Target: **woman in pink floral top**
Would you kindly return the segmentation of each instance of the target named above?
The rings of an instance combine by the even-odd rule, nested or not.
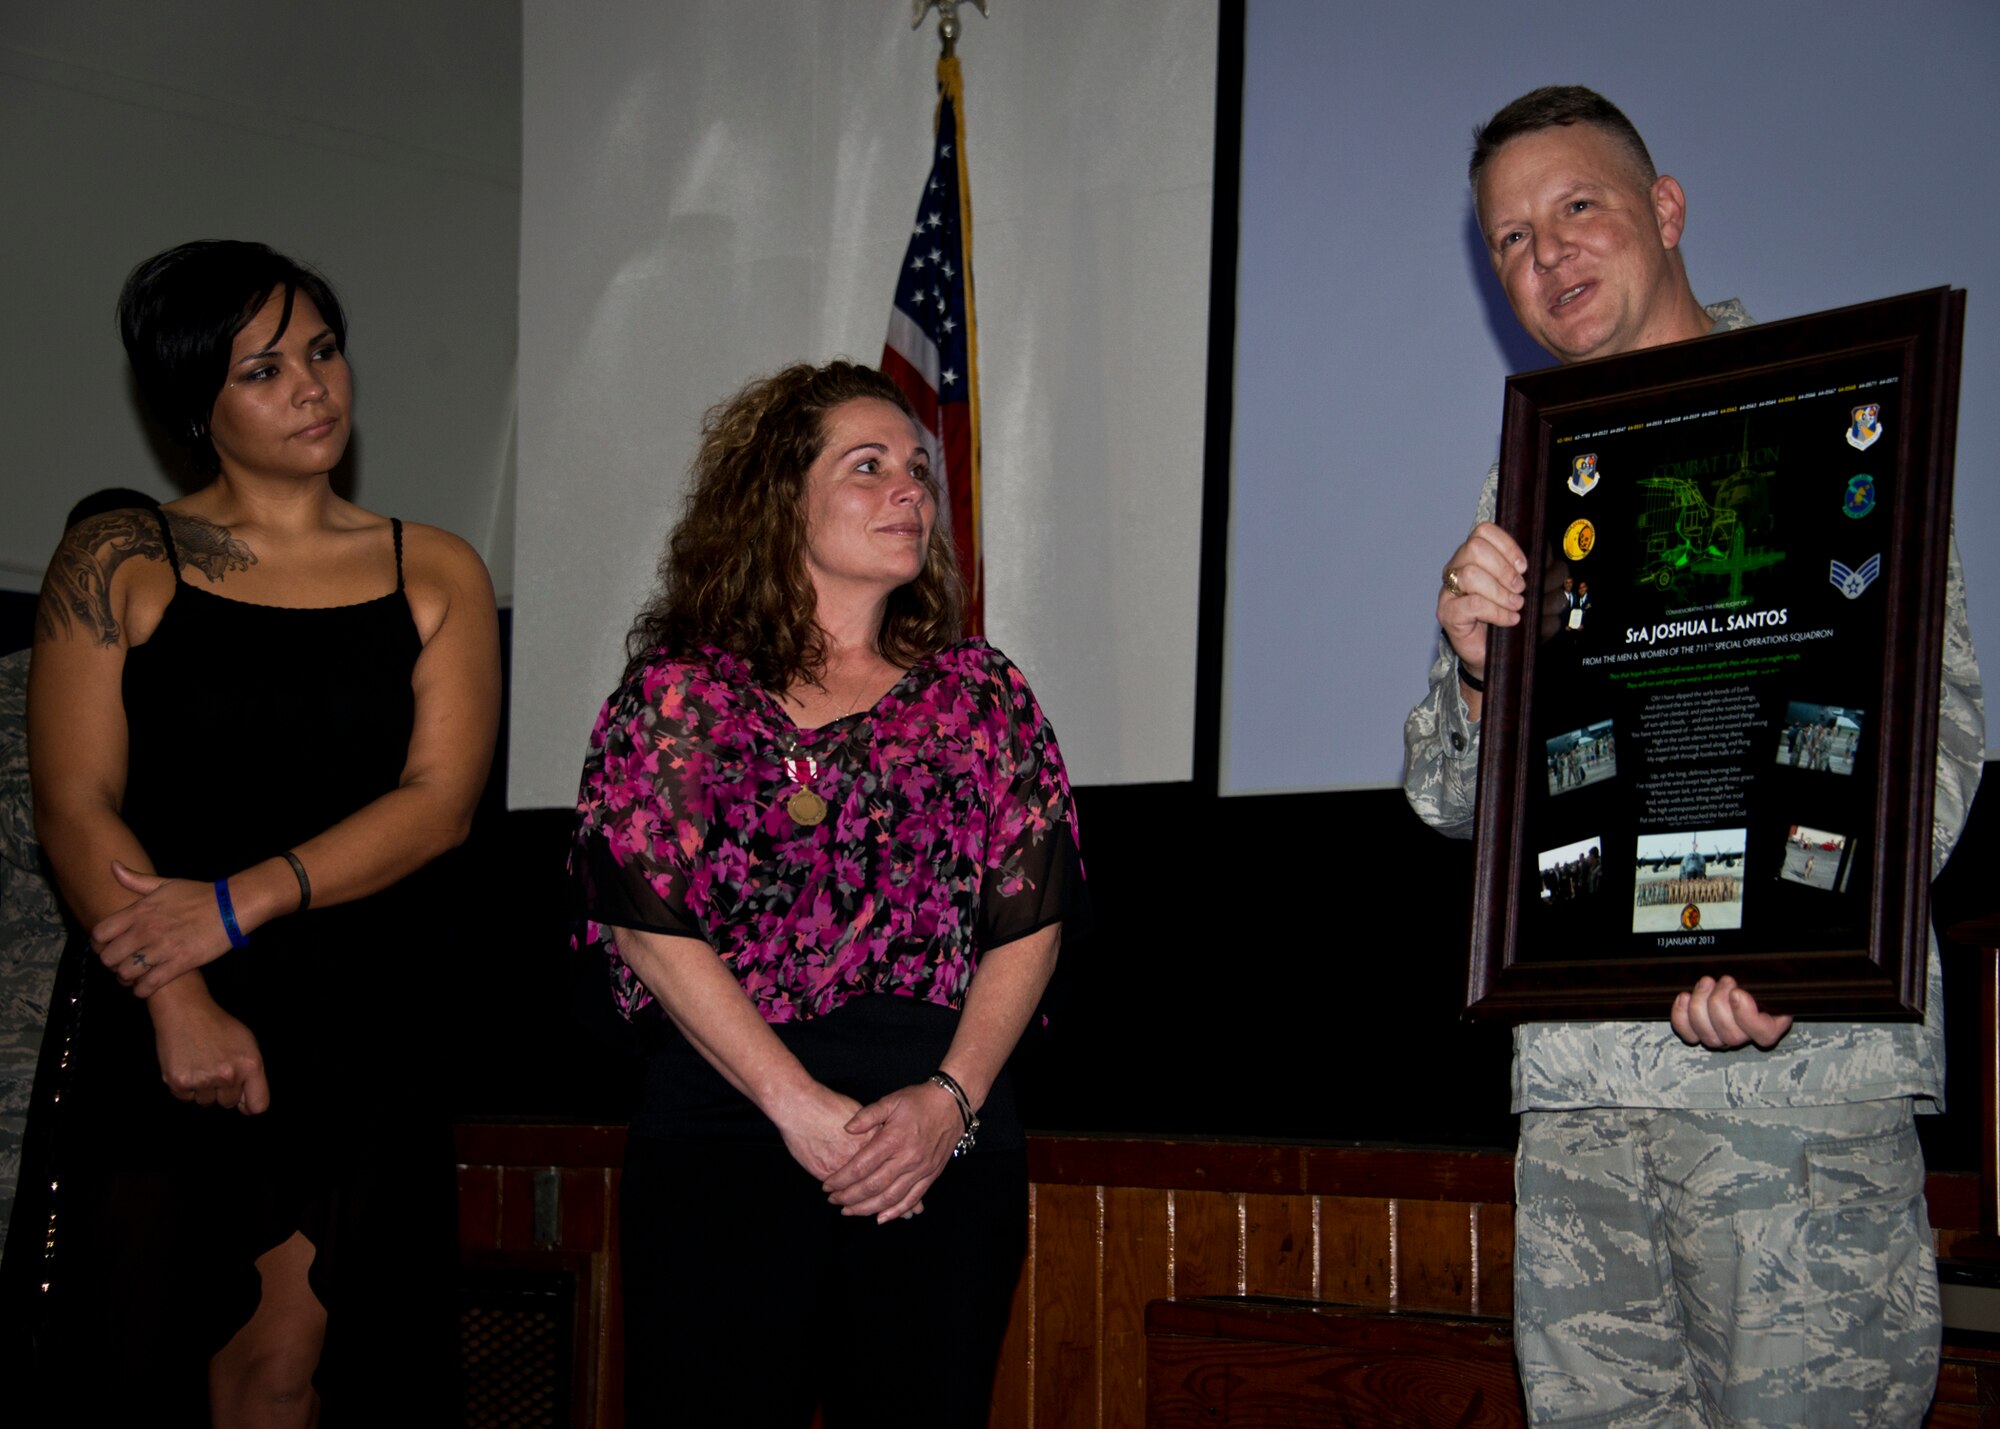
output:
[[[580,893],[578,945],[608,958],[619,1008],[657,1038],[629,1144],[621,1210],[630,1423],[804,1425],[820,1403],[828,1425],[981,1425],[1026,1237],[1025,1145],[1004,1066],[1053,971],[1062,921],[1082,895],[1070,796],[1055,739],[1019,670],[984,641],[962,639],[962,587],[942,529],[924,439],[896,388],[875,371],[841,363],[786,369],[710,412],[687,509],[662,562],[662,596],[635,624],[627,675],[598,718],[583,776],[572,867]]]

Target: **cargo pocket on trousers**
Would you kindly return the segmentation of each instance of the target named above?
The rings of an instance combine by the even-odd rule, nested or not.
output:
[[[1936,1317],[1935,1262],[1925,1205],[1923,1159],[1913,1126],[1877,1137],[1809,1144],[1805,1149],[1811,1203],[1807,1250],[1811,1286],[1806,1305],[1809,1362],[1837,1355],[1851,1374],[1867,1381],[1913,1351],[1907,1336],[1915,1323]]]

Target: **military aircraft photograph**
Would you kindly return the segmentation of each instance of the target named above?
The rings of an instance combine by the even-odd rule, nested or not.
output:
[[[1745,831],[1740,829],[1689,834],[1647,835],[1639,837],[1637,863],[1641,870],[1658,871],[1669,868],[1677,870],[1676,876],[1697,878],[1728,870],[1739,870],[1742,864]]]
[[[1634,933],[1740,928],[1747,829],[1738,828],[1640,835],[1635,849]]]

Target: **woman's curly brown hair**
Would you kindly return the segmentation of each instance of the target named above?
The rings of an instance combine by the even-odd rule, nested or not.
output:
[[[836,408],[857,398],[887,401],[917,420],[901,390],[879,372],[844,360],[818,367],[800,363],[752,383],[707,412],[681,519],[670,535],[659,569],[658,596],[637,616],[627,639],[629,677],[661,649],[680,656],[708,644],[745,660],[760,683],[773,691],[816,678],[825,663],[825,633],[816,620],[816,593],[806,569],[807,529],[805,493],[809,469],[825,447],[825,421]],[[891,593],[878,643],[881,655],[903,668],[962,637],[966,596],[951,542],[941,522],[933,525],[923,570],[915,580]]]

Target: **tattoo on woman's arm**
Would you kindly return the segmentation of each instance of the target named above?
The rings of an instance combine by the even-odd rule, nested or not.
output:
[[[183,564],[199,570],[212,582],[221,580],[227,572],[244,570],[257,563],[257,557],[247,544],[232,535],[226,528],[198,518],[168,513],[180,559]]]
[[[59,546],[46,575],[37,610],[35,638],[39,642],[85,634],[101,647],[116,646],[120,631],[112,609],[110,594],[111,577],[121,563],[134,556],[163,560],[164,549],[155,518],[149,512],[133,509],[108,512],[86,519],[70,529]]]
[[[129,509],[103,513],[78,523],[64,537],[46,575],[36,615],[35,638],[38,642],[83,636],[106,648],[117,645],[121,631],[111,603],[111,582],[118,568],[128,559],[164,560],[166,555],[156,516],[148,510]],[[169,516],[182,560],[204,573],[213,582],[229,571],[245,569],[256,562],[256,554],[222,527],[195,518]]]

